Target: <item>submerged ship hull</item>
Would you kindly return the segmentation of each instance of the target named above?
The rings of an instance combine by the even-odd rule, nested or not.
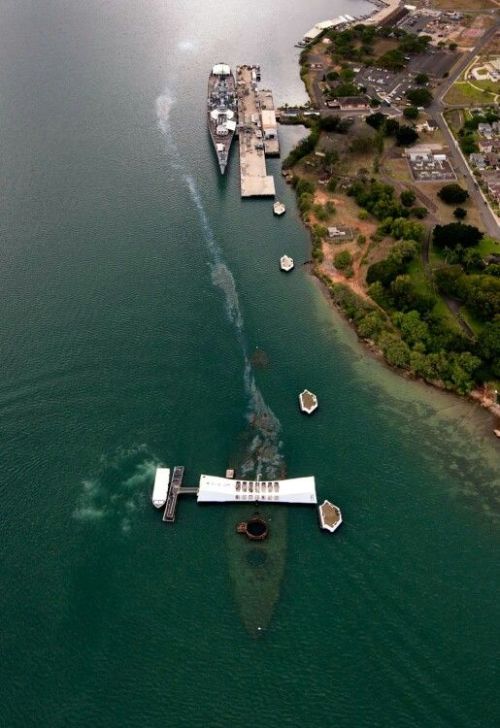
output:
[[[228,65],[220,63],[214,66],[210,74],[208,84],[207,109],[207,124],[217,158],[221,174],[224,174],[228,163],[231,144],[236,132],[237,124],[237,104],[235,79]]]

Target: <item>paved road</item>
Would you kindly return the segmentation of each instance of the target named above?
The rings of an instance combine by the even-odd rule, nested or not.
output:
[[[443,111],[448,108],[465,108],[457,105],[449,106],[442,101],[451,86],[470,62],[492,38],[500,28],[500,20],[497,20],[494,26],[488,30],[473,49],[469,52],[463,55],[448,77],[438,88],[433,103],[426,109],[430,115],[437,123],[450,150],[450,155],[453,159],[455,167],[459,174],[459,181],[463,181],[466,185],[471,199],[478,210],[486,232],[491,236],[496,238],[500,237],[500,227],[481,190],[476,186],[476,182],[454,137],[450,131],[443,115]]]

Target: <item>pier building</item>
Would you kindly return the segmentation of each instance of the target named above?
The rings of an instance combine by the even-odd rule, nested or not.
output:
[[[267,90],[258,91],[256,77],[256,66],[240,65],[237,69],[238,132],[239,136],[241,197],[268,196],[275,196],[275,185],[273,176],[267,174],[265,156],[279,156],[279,145],[276,116],[272,92]]]
[[[313,476],[281,480],[255,480],[231,479],[209,475],[201,475],[200,480],[197,499],[198,503],[211,502],[236,502],[240,501],[308,504],[317,504],[315,481]]]

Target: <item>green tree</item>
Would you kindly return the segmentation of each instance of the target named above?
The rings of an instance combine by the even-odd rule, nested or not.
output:
[[[417,254],[419,247],[417,243],[413,240],[400,240],[392,248],[389,254],[388,259],[395,262],[400,266],[412,260]]]
[[[482,237],[482,232],[474,226],[458,222],[445,225],[436,225],[433,232],[433,243],[435,247],[442,250],[446,248],[453,250],[459,246],[465,248],[477,246]]]
[[[385,136],[395,136],[400,128],[399,122],[395,119],[391,118],[387,118],[385,125]]]
[[[421,315],[418,311],[412,310],[406,313],[398,312],[394,316],[394,321],[400,330],[403,340],[407,342],[411,347],[418,342],[424,342],[428,339],[429,333],[429,328],[427,323],[421,319]]]
[[[413,207],[411,211],[411,212],[415,217],[419,219],[423,219],[428,215],[428,211],[427,208],[423,207]]]
[[[388,51],[378,58],[378,65],[389,70],[393,71],[397,71],[401,70],[405,67],[406,63],[403,52],[398,49],[393,49]]]
[[[401,368],[407,368],[410,362],[410,350],[407,344],[394,334],[384,333],[380,338],[379,342],[387,362],[393,366]]]
[[[437,194],[440,199],[447,204],[459,204],[464,202],[469,198],[469,193],[465,190],[457,183],[449,183],[442,187]]]
[[[406,119],[410,120],[414,120],[418,118],[419,114],[419,109],[415,106],[408,106],[410,107],[406,107],[403,111],[403,115]]]
[[[500,378],[500,315],[497,315],[494,320],[485,324],[479,336],[478,344],[481,355],[489,364],[494,375]]]
[[[409,146],[414,143],[418,140],[419,136],[415,129],[413,127],[406,125],[401,125],[395,134],[396,140],[398,146]]]
[[[415,203],[416,199],[416,195],[414,191],[409,189],[401,191],[400,197],[401,203],[406,207],[411,207]]]
[[[426,88],[416,88],[414,89],[410,89],[406,92],[406,96],[413,105],[417,107],[421,106],[426,107],[430,105],[433,100],[433,96],[431,92]]]
[[[382,127],[386,120],[386,116],[380,112],[376,112],[369,115],[365,118],[366,123],[373,128],[377,130]]]
[[[419,85],[424,85],[428,83],[429,82],[429,78],[427,74],[423,73],[418,73],[415,77],[415,82]]]
[[[357,328],[359,336],[366,339],[376,339],[383,329],[385,324],[383,317],[378,311],[372,311],[365,316],[358,324]]]

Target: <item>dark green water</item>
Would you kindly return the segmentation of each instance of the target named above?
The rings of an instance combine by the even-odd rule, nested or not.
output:
[[[0,7],[1,300],[0,347],[2,582],[1,725],[11,728],[30,726],[241,726],[256,721],[271,726],[494,726],[498,708],[498,462],[489,419],[474,407],[397,377],[366,357],[302,268],[282,277],[276,263],[283,251],[301,261],[308,256],[308,241],[296,217],[290,192],[280,184],[278,161],[271,163],[289,213],[281,220],[273,218],[269,201],[240,201],[236,149],[226,179],[219,179],[206,133],[204,116],[207,73],[213,62],[258,62],[279,100],[302,100],[292,43],[318,19],[367,8],[358,3],[234,3],[219,13],[208,2],[4,0]],[[236,558],[242,548],[231,528],[243,511],[181,502],[176,526],[167,529],[149,502],[155,464],[185,462],[191,483],[203,472],[222,473],[235,452],[264,469],[286,463],[290,475],[315,474],[319,493],[341,505],[346,523],[333,538],[318,531],[314,510],[292,509],[275,517],[283,577],[271,618],[257,640],[246,630]],[[296,395],[305,385],[320,395],[321,409],[311,420],[299,416]],[[266,352],[270,366],[253,371],[245,362],[257,346]]]

